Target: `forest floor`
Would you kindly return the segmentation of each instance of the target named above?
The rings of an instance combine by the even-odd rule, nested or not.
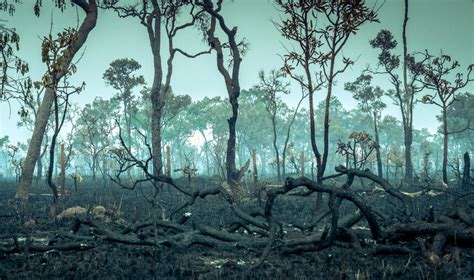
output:
[[[25,224],[15,212],[15,183],[0,182],[0,250],[0,279],[225,279],[474,279],[474,248],[450,246],[444,249],[438,261],[432,261],[419,251],[414,251],[408,254],[378,254],[368,246],[356,249],[349,246],[332,246],[320,251],[285,255],[273,250],[261,265],[255,266],[261,254],[245,249],[221,250],[200,245],[194,245],[185,249],[129,244],[97,238],[84,241],[83,247],[72,247],[68,250],[54,248],[54,244],[62,244],[65,238],[60,232],[68,232],[74,225],[74,219],[64,216],[60,219],[52,219],[50,214],[51,196],[46,185],[36,185],[32,190],[30,201],[33,222]],[[90,210],[99,205],[106,209],[100,220],[110,230],[119,230],[145,220],[156,213],[147,201],[147,192],[125,190],[113,185],[102,186],[83,182],[79,186],[78,191],[61,198],[58,213],[65,209],[78,206]],[[216,196],[198,202],[184,210],[191,213],[195,222],[209,225],[219,229],[228,222],[232,215],[225,203]],[[303,199],[289,197],[279,198],[275,213],[290,222],[306,224],[311,219],[314,208],[314,195]],[[169,198],[163,207],[170,211],[183,199],[165,188],[161,195]],[[199,179],[195,184],[206,184],[206,179]],[[151,232],[135,232],[138,237]],[[50,249],[43,252],[37,248],[46,248],[51,245]],[[241,209],[246,209],[250,205],[243,205]],[[18,251],[9,248],[23,248]],[[246,204],[258,203],[254,201]]]

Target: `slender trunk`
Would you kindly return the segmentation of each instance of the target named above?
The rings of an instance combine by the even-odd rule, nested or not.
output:
[[[443,104],[442,116],[443,120],[443,152],[442,169],[443,183],[448,184],[447,168],[448,162],[448,139],[449,137],[448,132],[447,111],[447,107]]]
[[[199,131],[203,137],[204,141],[204,145],[203,145],[205,153],[206,163],[207,175],[210,176],[210,169],[209,150],[209,144],[204,132],[204,131],[199,130]]]
[[[318,173],[321,168],[321,155],[317,147],[316,140],[316,132],[314,115],[314,107],[313,94],[315,94],[311,91],[309,91],[309,99],[310,129],[311,145],[313,153],[314,154],[316,158],[317,167]]]
[[[412,152],[412,138],[413,140],[412,132],[412,128],[410,127],[405,127],[404,131],[405,131],[404,141],[405,147],[405,179],[410,180],[412,180],[413,176],[413,171]]]
[[[54,162],[54,158],[56,143],[58,133],[56,132],[55,132],[52,137],[50,150],[49,157],[49,164],[47,174],[47,182],[53,193],[53,203],[56,204],[58,200],[58,194],[57,187],[53,181],[52,179],[53,175],[54,166],[55,166]]]
[[[290,137],[291,129],[294,123],[299,109],[305,97],[303,94],[302,97],[299,101],[292,116],[291,120],[289,124],[286,132],[286,136],[283,150],[282,155],[282,173],[283,177],[286,176],[286,155]]]
[[[226,157],[226,176],[227,182],[236,195],[238,190],[237,186],[241,178],[248,167],[249,161],[239,170],[237,170],[235,161],[236,159],[236,125],[238,114],[238,98],[240,94],[240,85],[239,81],[240,65],[242,60],[241,55],[241,51],[235,37],[237,32],[237,27],[229,29],[223,16],[219,14],[222,1],[219,1],[217,10],[214,10],[211,0],[205,0],[204,3],[197,4],[210,14],[211,18],[207,32],[208,40],[216,54],[216,61],[218,70],[224,79],[229,99],[229,103],[231,104],[232,114],[228,121],[229,134],[227,142]],[[223,49],[224,45],[215,34],[217,24],[226,36],[227,40],[226,44],[230,48],[232,58],[230,67],[225,66]]]
[[[256,155],[256,151],[254,148],[252,151],[253,173],[253,179],[254,187],[256,187],[258,182],[258,175],[257,164]]]
[[[132,149],[131,130],[131,116],[129,110],[129,105],[127,100],[129,92],[126,95],[125,93],[124,100],[123,104],[124,106],[124,115],[126,124],[127,138],[126,145],[127,143],[130,152],[132,153]],[[130,168],[128,171],[130,175]]]
[[[470,157],[468,152],[467,151],[464,155],[464,164],[462,182],[462,186],[463,188],[467,188],[470,187],[471,178],[470,173]]]
[[[333,83],[334,70],[335,58],[335,51],[334,48],[332,52],[333,56],[331,58],[329,75],[327,97],[326,95],[325,106],[324,124],[323,133],[323,151],[322,160],[318,167],[316,179],[317,179],[318,184],[322,184],[322,178],[323,178],[327,163],[329,150],[329,126],[330,104],[330,100],[332,95]],[[317,195],[316,206],[316,210],[319,210],[321,208],[323,193],[318,191]]]
[[[61,168],[60,175],[60,192],[62,196],[65,196],[65,172],[66,166],[65,168],[66,163],[65,158],[65,154],[64,143],[61,144],[60,163]]]
[[[96,182],[96,175],[97,163],[98,159],[97,158],[97,154],[94,154],[92,160],[92,167],[91,165],[92,173],[92,178],[93,182]]]
[[[408,0],[404,0],[404,16],[402,36],[403,38],[403,79],[405,94],[407,102],[406,107],[406,114],[404,122],[404,130],[405,136],[404,140],[405,148],[405,179],[410,182],[413,178],[413,166],[411,149],[412,147],[412,129],[413,129],[412,125],[413,103],[413,96],[414,92],[410,89],[408,85],[407,66],[407,37],[406,35],[408,19]]]
[[[278,183],[282,182],[281,181],[281,167],[279,151],[277,144],[277,136],[276,117],[276,109],[273,113],[271,120],[272,121],[273,135],[273,147],[275,151],[276,158],[277,176]]]
[[[166,148],[166,176],[171,177],[171,150],[169,145],[167,145]]]
[[[379,177],[383,178],[383,171],[381,155],[380,150],[379,136],[377,120],[377,114],[375,111],[373,114],[374,129],[375,137],[375,141],[377,142],[376,151],[377,166],[378,174]]]
[[[301,172],[301,176],[305,176],[305,158],[304,151],[302,151],[300,155]]]
[[[161,120],[162,114],[161,107],[158,100],[159,94],[159,90],[156,90],[156,92],[152,94],[152,143],[153,163],[154,167],[153,172],[154,176],[158,176],[163,174],[162,165],[162,155],[161,132]]]
[[[328,89],[325,104],[324,126],[323,133],[323,153],[321,165],[318,169],[317,178],[318,183],[322,184],[322,179],[324,175],[327,163],[329,150],[329,139],[330,105],[330,100],[332,95],[333,83],[332,77],[334,72],[334,59],[331,59],[330,71],[329,76],[330,78],[328,82]],[[317,194],[322,194],[321,192]]]

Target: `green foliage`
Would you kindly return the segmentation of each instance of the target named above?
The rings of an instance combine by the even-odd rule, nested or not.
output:
[[[4,149],[2,148],[6,147],[10,140],[9,141],[9,136],[7,135],[1,138],[0,139],[0,149]]]
[[[378,57],[379,64],[383,66],[388,73],[399,67],[400,63],[400,59],[398,55],[395,55],[390,52],[397,46],[397,41],[393,37],[390,31],[386,30],[381,30],[374,39],[369,42],[373,48],[380,48],[381,52]]]
[[[434,95],[424,95],[421,101],[428,104],[433,104],[445,109],[452,105],[455,100],[455,94],[461,89],[467,86],[468,83],[473,81],[470,76],[474,67],[474,63],[468,66],[466,75],[460,72],[453,73],[460,67],[459,62],[450,58],[452,57],[441,52],[438,56],[434,56],[426,52],[424,55],[424,63],[418,67],[419,70],[422,75],[420,82],[422,82],[425,88],[434,91]]]
[[[474,150],[474,94],[466,92],[458,95],[455,102],[448,108],[447,112],[448,118],[448,122],[450,125],[450,130],[458,133],[453,133],[450,135],[453,140],[455,144],[460,145],[462,150]],[[438,120],[441,120],[441,116],[437,116]]]
[[[56,39],[50,34],[43,38],[41,55],[42,59],[42,62],[46,64],[48,68],[47,73],[42,78],[41,82],[36,82],[34,85],[38,88],[40,84],[45,87],[51,87],[56,89],[59,79],[65,75],[68,76],[74,74],[77,70],[77,69],[74,63],[70,63],[72,58],[72,52],[71,47],[76,44],[77,40],[79,39],[79,35],[76,29],[72,28],[68,28],[58,33]]]
[[[15,12],[16,11],[15,4],[16,4],[20,2],[20,0],[2,0],[4,1],[0,1],[0,11],[3,12],[7,12],[11,17]]]
[[[103,78],[107,85],[111,86],[115,89],[119,91],[119,99],[131,99],[131,90],[137,86],[146,84],[142,75],[137,76],[132,74],[141,68],[141,65],[136,61],[132,59],[125,58],[123,59],[117,59],[110,63],[109,68],[103,73]]]
[[[20,38],[14,29],[10,29],[0,26],[0,54],[1,58],[0,63],[0,100],[5,100],[14,97],[14,94],[22,87],[26,90],[30,89],[29,83],[29,79],[25,78],[25,76],[29,70],[28,64],[17,56],[14,52],[19,50]],[[11,76],[12,69],[18,77]]]
[[[383,110],[386,106],[384,102],[381,99],[385,92],[378,86],[372,86],[371,84],[373,76],[365,74],[361,74],[354,82],[345,83],[345,89],[353,94],[354,99],[358,100],[358,106],[363,110],[369,113],[374,112],[378,113]]]
[[[371,156],[373,151],[378,147],[378,143],[374,141],[371,135],[365,131],[353,131],[349,136],[348,142],[338,141],[338,147],[336,153],[346,157],[346,164],[350,164],[354,168],[361,169],[368,163],[375,159]]]

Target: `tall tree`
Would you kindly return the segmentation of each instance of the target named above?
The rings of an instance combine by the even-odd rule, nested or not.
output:
[[[140,85],[144,85],[145,83],[143,76],[137,76],[133,73],[140,69],[141,65],[133,59],[123,58],[125,59],[117,59],[112,62],[107,70],[104,72],[103,77],[107,85],[111,86],[118,91],[116,98],[121,101],[123,105],[127,136],[127,143],[131,149],[132,144],[131,131],[132,105],[134,97],[132,93],[134,88]]]
[[[86,15],[80,27],[75,33],[74,40],[67,41],[64,52],[62,52],[51,69],[55,69],[50,77],[47,73],[44,78],[45,82],[43,86],[46,88],[45,93],[38,112],[38,116],[35,123],[35,127],[31,139],[27,154],[22,165],[22,173],[16,194],[16,198],[26,201],[29,196],[29,191],[33,176],[34,168],[40,153],[41,148],[41,144],[50,115],[52,106],[56,96],[57,86],[59,82],[70,70],[71,63],[75,55],[84,44],[89,34],[96,25],[98,13],[96,0],[71,0],[71,2],[81,8]],[[38,15],[41,2],[38,0],[35,6]],[[65,0],[57,2],[60,7],[65,7]]]
[[[281,107],[281,99],[277,94],[288,94],[289,92],[288,88],[289,84],[282,81],[282,80],[285,75],[282,71],[272,70],[267,77],[262,69],[259,73],[259,78],[260,82],[256,87],[265,93],[261,98],[265,105],[265,108],[269,115],[271,121],[273,133],[273,146],[275,153],[277,174],[278,182],[281,182],[281,166],[280,153],[278,145],[278,141],[277,116],[279,109]]]
[[[203,11],[196,11],[193,1],[171,0],[167,1],[152,0],[148,1],[135,1],[138,3],[123,6],[117,1],[105,6],[114,10],[121,17],[136,17],[146,29],[148,36],[153,58],[154,73],[150,96],[152,109],[151,111],[152,149],[153,177],[157,178],[163,174],[162,147],[162,135],[161,131],[162,113],[170,90],[173,71],[173,61],[177,52],[189,58],[194,58],[198,56],[210,52],[206,51],[194,54],[190,54],[175,46],[174,42],[177,34],[190,27],[202,22]],[[168,56],[165,67],[162,58],[162,53],[163,49],[168,51]],[[163,32],[167,40],[167,48],[163,48],[162,44],[163,36]],[[187,12],[188,16],[185,20],[178,20],[179,16]],[[166,76],[164,73],[164,68],[166,68]]]
[[[442,173],[444,183],[448,184],[447,168],[448,164],[448,152],[449,148],[448,143],[449,135],[455,133],[454,131],[450,131],[448,125],[448,110],[457,100],[456,98],[459,90],[467,86],[469,82],[474,81],[474,78],[471,78],[471,74],[474,68],[474,64],[469,65],[464,79],[462,72],[453,73],[461,65],[449,56],[442,53],[438,56],[433,56],[427,52],[424,54],[425,58],[425,62],[421,68],[422,78],[420,81],[424,86],[426,88],[434,91],[435,95],[426,95],[422,97],[422,102],[435,105],[441,108],[441,112],[443,141],[443,150]],[[454,74],[454,79],[450,76]],[[469,128],[469,122],[466,128]]]
[[[413,132],[413,112],[416,94],[421,91],[421,87],[417,85],[416,81],[420,74],[417,69],[421,62],[415,62],[413,55],[408,54],[407,27],[408,21],[409,5],[408,0],[404,0],[404,18],[402,28],[402,42],[403,46],[402,63],[402,78],[396,73],[400,65],[400,59],[398,55],[393,54],[393,50],[397,47],[397,42],[389,30],[381,30],[374,39],[370,41],[371,47],[380,49],[381,51],[378,57],[379,65],[383,67],[383,70],[370,71],[375,74],[385,74],[389,76],[390,81],[394,88],[394,91],[389,91],[389,95],[394,101],[399,108],[402,116],[403,129],[404,133],[405,159],[405,179],[409,181],[413,180],[413,165],[412,154]]]
[[[307,96],[305,92],[304,88],[301,88],[301,96],[296,106],[293,110],[288,110],[287,115],[286,133],[284,142],[283,146],[282,157],[282,175],[285,176],[286,174],[286,164],[287,154],[289,146],[290,141],[291,131],[294,125],[301,106],[304,100]]]
[[[382,177],[383,175],[382,158],[381,160],[380,144],[378,122],[380,118],[380,113],[386,106],[381,99],[384,94],[383,90],[377,86],[375,87],[371,85],[372,76],[364,74],[362,74],[353,82],[345,83],[345,89],[353,94],[354,99],[358,100],[358,106],[364,111],[372,117],[373,126],[376,144],[375,147],[377,163],[377,168],[378,176]]]
[[[285,16],[279,26],[280,32],[285,38],[295,42],[295,48],[287,53],[284,57],[284,69],[287,74],[303,86],[308,93],[309,99],[309,119],[311,138],[311,145],[313,153],[316,158],[317,172],[317,181],[321,183],[324,175],[328,159],[329,149],[330,102],[336,77],[345,71],[353,62],[348,58],[342,57],[342,68],[336,69],[336,63],[341,52],[350,37],[355,34],[360,27],[367,22],[377,21],[376,10],[368,8],[364,1],[311,1],[277,0],[277,4]],[[323,149],[322,154],[316,142],[315,116],[313,100],[315,91],[324,85],[327,89],[325,99],[326,104],[324,117],[323,142]],[[304,73],[301,77],[295,73],[295,67],[301,67]],[[321,203],[321,193],[318,193],[318,208]]]
[[[227,119],[229,132],[226,151],[226,174],[227,182],[234,192],[238,192],[237,186],[249,165],[250,161],[237,171],[236,164],[236,125],[239,109],[238,99],[241,91],[239,78],[242,55],[245,51],[247,45],[243,42],[238,42],[236,38],[237,30],[237,26],[230,28],[222,14],[222,4],[223,0],[217,0],[215,4],[210,0],[196,1],[201,8],[209,14],[211,18],[207,34],[208,42],[216,54],[217,66],[218,70],[224,79],[228,96],[228,100],[231,106],[232,112],[231,117]],[[224,50],[229,49],[230,54],[229,69],[226,67],[224,57],[225,59]],[[224,43],[217,35],[217,27],[223,32],[226,39]]]

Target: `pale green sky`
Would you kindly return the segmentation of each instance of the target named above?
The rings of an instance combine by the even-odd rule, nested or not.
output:
[[[97,96],[109,97],[113,95],[113,89],[105,86],[102,77],[103,73],[113,59],[129,57],[136,60],[143,65],[141,73],[150,85],[153,73],[151,53],[145,29],[134,19],[120,19],[113,13],[106,11],[100,11],[97,26],[92,32],[86,43],[85,53],[78,65],[78,71],[74,79],[79,82],[86,81],[86,91],[72,97],[72,101],[81,104],[89,103]],[[464,70],[468,64],[474,63],[474,0],[410,0],[408,43],[409,51],[422,51],[427,49],[436,53],[441,50],[459,61]],[[246,89],[257,83],[257,74],[260,69],[268,70],[281,67],[282,63],[279,55],[284,54],[284,46],[289,44],[280,35],[270,20],[279,21],[279,15],[271,0],[227,0],[224,9],[227,21],[230,26],[238,26],[238,36],[245,37],[250,44],[250,50],[243,60],[241,71],[241,87]],[[21,37],[21,47],[20,56],[30,63],[32,80],[40,79],[45,68],[41,63],[41,38],[49,33],[52,17],[54,33],[68,26],[75,26],[77,21],[76,9],[69,7],[63,14],[46,4],[39,19],[33,16],[32,5],[33,0],[24,0],[13,17],[1,13],[2,19],[9,21],[7,25],[16,28]],[[346,108],[352,108],[355,104],[350,94],[343,90],[344,82],[354,80],[368,63],[375,66],[378,53],[370,47],[368,41],[374,37],[380,29],[389,29],[400,43],[403,14],[403,0],[387,0],[379,13],[380,24],[375,23],[362,27],[357,35],[351,38],[342,53],[357,60],[355,65],[344,74],[339,77],[335,92]],[[172,85],[176,93],[190,95],[193,99],[226,94],[223,80],[217,71],[214,54],[192,60],[178,56],[175,61]],[[8,106],[0,103],[0,136],[9,135],[15,141],[30,137],[30,133],[16,128],[16,110],[14,106],[10,119]],[[433,106],[417,104],[414,124],[416,128],[425,127],[434,132],[439,124],[435,118],[439,108]],[[187,50],[200,50],[205,48],[197,31],[192,31],[182,35],[175,44]],[[286,100],[293,105],[300,94],[297,87],[293,87],[293,92]],[[375,81],[387,90],[390,86],[382,76]],[[398,116],[398,110],[390,105],[386,113]],[[474,83],[466,90],[474,92]],[[79,19],[83,16],[79,10]],[[324,95],[318,92],[320,98]]]

